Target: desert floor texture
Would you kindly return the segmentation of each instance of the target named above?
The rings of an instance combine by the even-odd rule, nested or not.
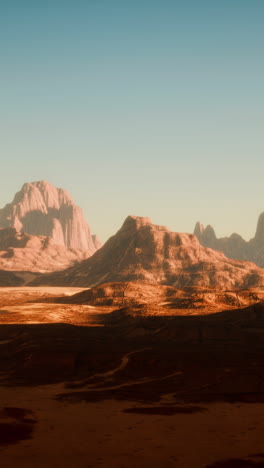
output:
[[[3,467],[106,467],[121,468],[144,467],[215,468],[264,466],[264,375],[263,371],[264,329],[264,310],[261,304],[253,304],[238,310],[235,306],[219,311],[219,304],[201,315],[186,311],[164,307],[144,308],[133,307],[120,309],[115,306],[94,306],[69,302],[69,298],[82,288],[0,288],[0,460]]]

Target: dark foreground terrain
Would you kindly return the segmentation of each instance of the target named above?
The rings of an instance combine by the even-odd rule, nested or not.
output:
[[[219,312],[219,296],[215,294],[216,313],[205,313],[209,306],[200,309],[200,315],[190,305],[184,310],[185,301],[181,294],[178,304],[173,295],[173,303],[133,303],[120,308],[117,298],[109,307],[100,299],[100,306],[93,306],[82,299],[81,303],[71,295],[75,290],[35,288],[8,290],[4,288],[0,291],[0,396],[0,459],[3,467],[109,467],[113,468],[152,467],[215,468],[264,466],[264,445],[263,441],[264,421],[264,305],[251,297],[249,305],[238,308],[235,302]]]

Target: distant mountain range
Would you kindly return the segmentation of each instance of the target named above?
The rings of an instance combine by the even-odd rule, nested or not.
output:
[[[46,181],[25,184],[15,196],[13,201],[0,210],[0,286],[15,284],[91,287],[105,283],[140,281],[179,288],[210,288],[226,290],[236,290],[246,288],[264,288],[264,261],[264,213],[260,216],[255,237],[248,242],[236,234],[218,240],[211,226],[203,227],[200,223],[196,224],[194,234],[176,233],[163,226],[154,225],[149,218],[133,216],[128,216],[120,230],[102,246],[97,237],[91,234],[90,228],[83,216],[81,208],[76,205],[65,190],[56,188]]]
[[[103,247],[91,257],[63,271],[37,278],[31,285],[47,285],[91,287],[102,283],[131,281],[138,280],[181,288],[204,287],[208,288],[237,289],[252,287],[264,287],[264,270],[252,263],[228,259],[223,253],[202,246],[195,235],[171,232],[166,227],[154,225],[149,218],[129,216],[119,231],[106,242]]]
[[[200,241],[201,245],[223,252],[229,258],[254,262],[258,267],[264,268],[264,212],[259,217],[255,235],[251,240],[247,241],[242,238],[239,234],[234,233],[229,237],[217,238],[214,230],[212,226],[208,224],[205,228],[199,221],[195,226],[194,233]]]

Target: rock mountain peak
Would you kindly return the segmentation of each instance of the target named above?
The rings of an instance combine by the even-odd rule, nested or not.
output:
[[[143,227],[148,226],[152,228],[156,229],[160,231],[163,230],[168,231],[168,228],[165,226],[155,225],[153,224],[151,219],[148,217],[135,216],[129,215],[125,220],[120,230],[133,229],[137,230],[142,228]]]
[[[159,226],[152,224],[149,218],[128,216],[118,232],[107,241],[102,248],[91,257],[63,271],[37,279],[31,285],[42,285],[51,284],[60,286],[64,285],[71,286],[91,287],[102,283],[132,281],[136,280],[171,286],[178,288],[193,287],[219,288],[226,289],[237,289],[252,286],[264,286],[264,272],[254,264],[247,262],[241,262],[228,259],[221,253],[201,246],[196,236],[192,234],[172,232],[163,226]]]
[[[88,251],[91,256],[98,249],[100,242],[98,238],[92,236],[89,226],[84,218],[83,213],[81,208],[75,204],[72,198],[67,191],[61,188],[57,188],[46,180],[42,180],[24,184],[19,192],[15,194],[13,201],[0,210],[0,227],[4,228],[13,227],[19,232],[25,232],[31,235],[36,235],[49,236],[54,240],[56,244],[71,248]]]
[[[217,238],[214,229],[209,224],[205,229],[201,223],[196,223],[194,233],[200,241],[201,245],[223,252],[228,257],[233,259],[250,261],[262,268],[264,267],[264,212],[259,215],[256,232],[254,237],[248,241],[244,240],[239,234],[233,233],[229,237]]]

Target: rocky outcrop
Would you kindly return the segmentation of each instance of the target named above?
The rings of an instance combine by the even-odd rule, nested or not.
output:
[[[102,244],[98,236],[96,235],[92,235],[92,239],[96,250],[99,250],[102,246]]]
[[[217,238],[214,229],[209,224],[206,228],[199,222],[195,225],[194,233],[200,241],[201,245],[223,252],[229,258],[254,262],[258,267],[264,268],[264,212],[259,217],[255,236],[249,241],[244,240],[239,234],[234,233],[229,237]]]
[[[170,301],[179,295],[179,291],[172,287],[148,283],[143,281],[130,281],[128,282],[117,282],[101,284],[88,290],[84,290],[71,296],[56,299],[56,302],[60,303],[77,304],[87,304],[97,306],[114,306],[123,307],[131,305],[159,304],[162,302],[170,300]]]
[[[94,306],[107,306],[117,308],[140,306],[140,312],[162,315],[196,315],[198,310],[200,315],[204,315],[221,311],[227,309],[242,308],[264,300],[264,290],[250,289],[246,289],[238,291],[225,291],[202,288],[195,288],[183,290],[178,289],[168,286],[140,281],[128,281],[126,282],[120,282],[104,283],[89,289],[85,289],[80,292],[66,297],[48,298],[47,302],[53,302],[65,304],[86,304]]]
[[[84,218],[81,208],[74,203],[70,195],[64,190],[60,188],[56,188],[46,181],[37,181],[39,182],[25,183],[22,188],[15,196],[13,201],[0,210],[0,227],[4,228],[13,227],[19,232],[37,236],[48,236],[52,238],[56,244],[71,248],[88,251],[91,256],[101,245],[99,240],[96,236],[92,236],[88,225]]]
[[[119,231],[105,243],[103,247],[90,258],[71,268],[57,274],[47,276],[39,279],[34,284],[70,285],[88,287],[108,282],[138,280],[167,285],[179,288],[194,287],[204,287],[230,289],[239,289],[252,286],[259,287],[264,286],[264,271],[252,263],[232,260],[228,259],[224,254],[202,246],[195,235],[171,232],[165,227],[152,224],[150,218],[145,218],[129,216]]]
[[[18,272],[45,273],[64,269],[74,264],[85,259],[90,255],[87,251],[66,248],[65,246],[55,244],[54,240],[49,237],[39,236],[31,236],[25,233],[18,233],[15,228],[2,228],[0,231],[0,270]],[[12,278],[9,274],[10,278],[10,284]],[[0,285],[2,285],[0,277]]]

